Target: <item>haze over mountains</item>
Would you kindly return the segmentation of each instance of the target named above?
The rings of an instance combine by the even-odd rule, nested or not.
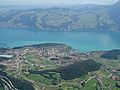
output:
[[[120,10],[120,2],[119,0],[116,4],[112,5],[79,5],[63,7],[57,7],[45,8],[41,8],[37,7],[36,9],[29,8],[23,9],[23,8],[15,10],[7,10],[1,9],[0,12],[0,28],[22,28],[27,29],[46,30],[53,30],[57,31],[59,30],[68,31],[85,29],[90,30],[109,30],[120,31],[120,16],[119,18]]]

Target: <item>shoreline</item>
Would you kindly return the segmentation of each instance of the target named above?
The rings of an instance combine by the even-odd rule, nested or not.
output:
[[[38,47],[43,47],[52,46],[53,47],[58,45],[67,46],[74,50],[74,51],[82,53],[96,52],[106,51],[115,50],[120,50],[119,48],[108,49],[104,50],[106,49],[93,50],[82,51],[78,50],[67,44],[63,43],[59,43],[61,42],[57,43],[44,43],[34,44],[22,45],[14,47],[8,47],[6,48],[2,47],[4,48],[0,47],[0,49],[19,49],[29,47],[37,48]]]

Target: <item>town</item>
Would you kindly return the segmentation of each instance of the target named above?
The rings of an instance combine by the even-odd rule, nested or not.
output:
[[[7,48],[5,49],[1,48],[0,51],[0,65],[6,66],[5,67],[3,70],[1,67],[1,70],[5,72],[10,76],[23,80],[30,82],[35,89],[36,90],[87,90],[87,88],[92,88],[88,90],[120,90],[120,60],[119,56],[117,60],[111,59],[113,60],[110,60],[107,58],[100,57],[107,51],[96,51],[83,53],[75,50],[71,47],[64,44],[52,43],[47,43],[45,44],[31,45],[27,46],[11,48]],[[54,70],[61,67],[66,67],[72,65],[74,65],[74,63],[79,62],[81,63],[90,59],[93,60],[97,61],[96,62],[101,64],[99,70],[88,72],[89,73],[77,78],[69,80],[65,80],[62,78],[60,73],[56,72],[55,72],[51,70]],[[9,87],[13,85],[15,89],[12,90],[17,90],[15,88],[19,88],[13,84],[7,85],[9,86],[3,84],[3,86]],[[5,79],[1,77],[1,79],[5,80],[7,79]],[[36,72],[37,70],[37,73],[33,73]],[[53,72],[47,72],[49,71]],[[119,53],[118,56],[120,55]]]

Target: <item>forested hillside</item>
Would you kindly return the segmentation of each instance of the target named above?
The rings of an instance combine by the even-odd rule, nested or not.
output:
[[[57,7],[43,9],[39,9],[21,10],[5,10],[5,11],[1,9],[0,12],[0,28],[24,28],[28,29],[45,30],[62,30],[67,31],[84,29],[95,30],[115,30],[113,31],[119,30],[120,26],[120,19],[119,15],[120,13],[119,6],[120,8],[120,4],[119,2],[114,5],[108,6],[99,5],[95,5],[75,6],[59,8]]]

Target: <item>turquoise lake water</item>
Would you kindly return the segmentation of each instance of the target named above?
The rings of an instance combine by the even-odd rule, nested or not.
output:
[[[71,46],[75,49],[83,52],[84,51],[104,50],[119,49],[120,49],[120,32],[106,32],[108,31],[102,32],[104,31],[100,32],[90,31],[89,32],[85,31],[67,32],[62,32],[44,31],[31,30],[17,29],[0,29],[0,46],[3,47],[3,46],[14,47],[28,45],[44,43],[63,43]]]

